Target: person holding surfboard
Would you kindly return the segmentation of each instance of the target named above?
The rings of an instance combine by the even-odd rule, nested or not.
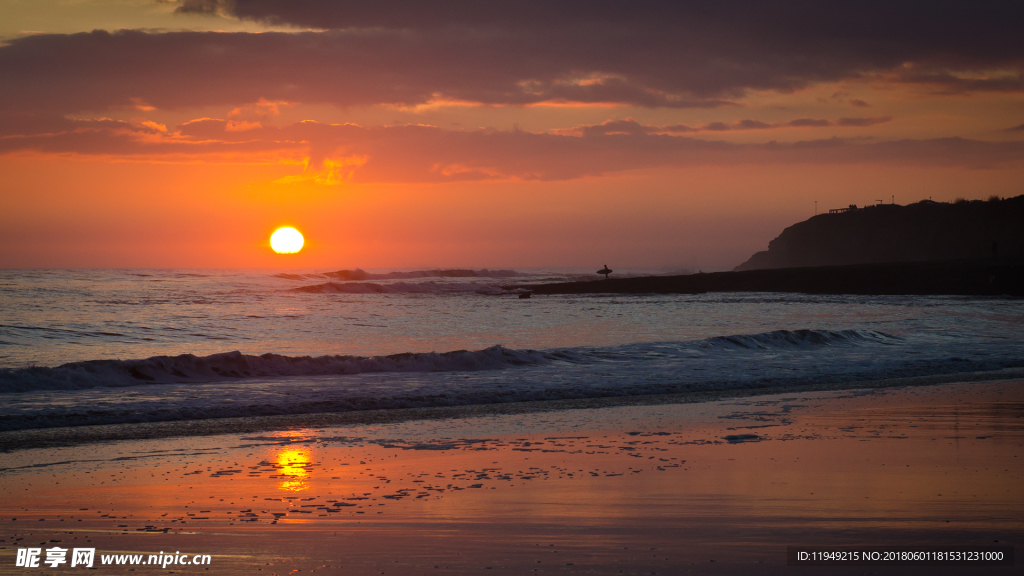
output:
[[[609,276],[613,271],[606,266],[608,265],[604,265],[604,268],[596,272],[599,274],[601,274],[605,275],[606,281],[609,277]]]

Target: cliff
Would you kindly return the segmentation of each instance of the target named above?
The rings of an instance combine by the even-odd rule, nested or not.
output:
[[[1024,260],[1024,195],[1008,199],[946,203],[924,201],[909,205],[877,205],[834,213],[821,214],[787,228],[770,243],[767,251],[759,252],[737,267],[737,271],[765,269],[855,265],[859,264],[964,260],[1015,261]]]

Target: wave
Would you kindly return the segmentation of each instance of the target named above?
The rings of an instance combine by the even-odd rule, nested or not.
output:
[[[423,278],[512,278],[530,275],[510,270],[493,270],[483,269],[479,270],[465,269],[443,269],[393,272],[385,273],[371,273],[357,268],[353,270],[342,270],[317,274],[295,274],[283,273],[273,275],[279,278],[294,280],[302,280],[320,277],[325,277],[345,281],[386,280],[414,279]]]
[[[95,360],[71,363],[52,368],[35,367],[0,371],[0,393],[36,390],[68,390],[99,387],[124,387],[145,384],[196,383],[260,377],[303,376],[356,374],[375,372],[425,372],[482,370],[541,363],[547,360],[542,352],[511,350],[498,345],[479,351],[457,351],[442,353],[407,353],[369,357],[342,356],[296,357],[276,354],[248,355],[236,351],[200,357],[189,354],[174,356],[157,356],[142,360]]]
[[[723,346],[750,349],[764,349],[803,348],[824,345],[887,344],[895,344],[903,340],[903,338],[881,332],[869,330],[847,330],[841,331],[819,330],[779,330],[771,332],[753,335],[737,335],[711,338],[705,341],[708,347],[719,347]]]
[[[315,357],[272,354],[248,355],[236,351],[199,357],[194,355],[159,356],[138,360],[93,360],[66,364],[56,367],[34,367],[18,369],[0,369],[0,394],[47,390],[70,390],[106,387],[125,387],[154,384],[201,383],[262,377],[341,375],[386,372],[452,372],[490,370],[557,363],[582,364],[609,362],[641,362],[654,356],[677,355],[684,361],[689,353],[723,348],[785,351],[830,346],[886,345],[899,343],[900,337],[869,330],[830,331],[826,330],[781,330],[760,334],[717,337],[691,342],[640,344],[611,348],[572,348],[537,351],[511,349],[498,345],[481,350],[438,353],[411,353],[366,357],[332,355]]]

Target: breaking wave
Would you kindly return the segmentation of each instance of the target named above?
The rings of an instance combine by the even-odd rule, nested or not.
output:
[[[367,357],[330,355],[315,357],[272,354],[247,355],[237,351],[199,357],[194,355],[159,356],[138,360],[93,360],[66,364],[56,367],[35,367],[16,369],[0,369],[0,394],[46,390],[71,390],[106,387],[124,387],[154,384],[199,383],[262,377],[317,376],[393,372],[457,372],[501,369],[552,364],[588,364],[608,362],[642,362],[653,357],[678,356],[684,362],[691,354],[733,349],[786,351],[831,346],[888,345],[898,343],[902,338],[871,330],[830,331],[826,330],[781,330],[761,334],[725,336],[689,342],[643,344],[606,348],[575,348],[535,351],[493,346],[482,350],[399,354]]]
[[[890,344],[896,344],[903,338],[872,330],[847,330],[841,331],[819,330],[779,330],[766,333],[751,335],[737,335],[711,338],[705,341],[711,347],[726,346],[749,349],[767,349],[804,348],[821,345]]]

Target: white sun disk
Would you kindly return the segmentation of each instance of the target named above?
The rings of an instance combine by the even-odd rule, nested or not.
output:
[[[294,228],[288,227],[284,227],[275,231],[270,238],[271,247],[276,253],[285,254],[291,254],[299,252],[303,246],[304,242],[304,238],[300,232]]]

